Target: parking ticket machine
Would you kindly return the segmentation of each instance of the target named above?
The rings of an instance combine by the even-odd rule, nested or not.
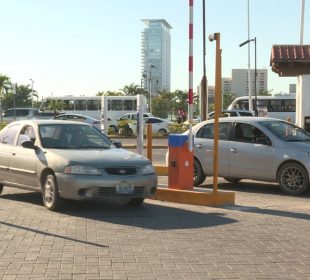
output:
[[[180,134],[170,134],[168,140],[169,157],[168,160],[168,187],[174,189],[193,190],[193,151],[189,151],[188,142],[188,136]]]

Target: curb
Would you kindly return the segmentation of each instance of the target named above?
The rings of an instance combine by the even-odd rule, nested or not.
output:
[[[235,193],[227,191],[217,191],[216,193],[206,190],[202,191],[198,191],[194,190],[193,191],[185,190],[174,189],[164,188],[157,188],[156,192],[152,198],[158,200],[169,202],[194,205],[205,206],[217,207],[227,205],[235,205]]]
[[[168,167],[164,165],[156,165],[154,166],[156,171],[157,176],[168,176]]]

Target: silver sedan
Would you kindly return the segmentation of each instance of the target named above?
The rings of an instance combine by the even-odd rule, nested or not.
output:
[[[31,121],[20,121],[11,123],[0,131],[0,194],[5,186],[14,187],[41,192],[44,204],[49,210],[55,210],[59,208],[63,199],[87,200],[110,199],[117,199],[130,204],[141,204],[145,197],[151,196],[156,190],[157,184],[157,178],[154,168],[149,160],[140,155],[121,148],[119,143],[114,144],[104,135],[90,125],[71,121],[47,120],[35,120]]]
[[[219,177],[223,177],[230,182],[237,182],[243,179],[250,179],[262,181],[278,182],[281,189],[284,193],[296,195],[304,193],[309,190],[310,158],[310,134],[304,130],[292,124],[282,120],[268,118],[248,117],[219,118],[219,132],[218,173]],[[213,176],[213,169],[214,119],[200,123],[193,127],[194,143],[194,184],[199,185],[205,180],[206,176]]]

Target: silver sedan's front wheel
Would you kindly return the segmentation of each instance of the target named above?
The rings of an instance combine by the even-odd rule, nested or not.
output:
[[[292,195],[299,195],[305,193],[308,189],[309,185],[309,181],[308,174],[304,167],[301,165],[297,163],[287,163],[282,166],[278,173],[278,182],[281,189],[284,193]]]
[[[55,178],[52,174],[48,174],[45,178],[43,183],[42,194],[44,204],[46,208],[52,211],[54,211],[58,209],[61,205],[61,198],[59,197],[57,184]]]

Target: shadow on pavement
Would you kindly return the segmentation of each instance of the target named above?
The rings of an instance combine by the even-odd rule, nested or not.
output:
[[[245,180],[240,182],[234,183],[229,183],[227,182],[218,184],[218,189],[221,190],[231,191],[243,193],[249,196],[252,194],[257,194],[261,195],[255,199],[269,199],[272,204],[273,199],[279,198],[286,201],[286,203],[290,203],[293,199],[297,205],[299,200],[304,202],[305,200],[310,198],[309,192],[303,195],[295,196],[284,194],[281,190],[276,183],[272,183],[260,182],[248,180]],[[275,216],[292,218],[310,220],[310,214],[281,210],[274,209],[270,209],[266,207],[253,206],[249,205],[236,205],[232,206],[227,206],[223,208],[228,209],[239,211],[259,214]],[[199,187],[207,189],[212,189],[212,184],[206,184]]]
[[[304,213],[293,212],[273,209],[263,208],[242,205],[242,206],[237,205],[235,206],[229,206],[224,208],[228,209],[235,210],[243,212],[259,214],[275,216],[282,217],[292,218],[297,219],[310,220],[310,214]]]
[[[83,202],[66,200],[63,207],[58,213],[61,214],[109,223],[155,230],[188,229],[217,226],[238,222],[237,220],[225,217],[225,214],[219,213],[207,213],[197,212],[170,206],[153,204],[151,200],[147,200],[143,205],[134,207],[135,206],[128,206],[115,202],[107,201],[97,202]],[[42,204],[41,196],[39,193],[26,192],[22,193],[6,194],[1,195],[1,199],[8,199],[34,205],[42,205],[42,210],[57,215],[57,213],[49,212]]]
[[[298,196],[291,196],[283,193],[279,187],[277,183],[265,182],[261,182],[249,180],[242,180],[242,181],[235,183],[231,183],[227,182],[221,183],[218,184],[218,189],[221,190],[234,191],[246,193],[250,193],[265,194],[286,197],[299,197],[304,198],[309,197],[310,199],[310,194],[308,191],[306,194]],[[208,183],[200,186],[199,187],[203,188],[212,189],[212,184]]]

